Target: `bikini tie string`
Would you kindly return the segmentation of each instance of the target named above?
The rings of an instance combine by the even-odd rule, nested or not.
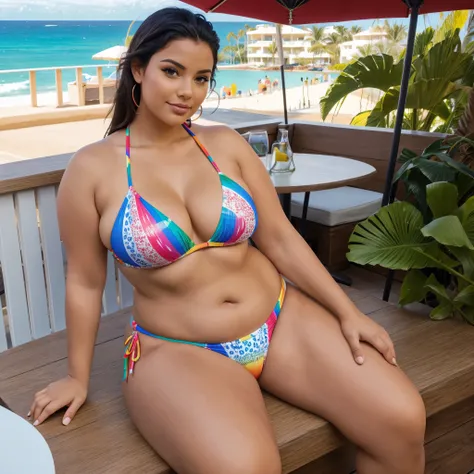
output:
[[[141,351],[140,345],[139,334],[136,328],[137,324],[134,320],[132,323],[132,333],[126,340],[124,344],[126,347],[124,355],[124,365],[123,380],[129,381],[128,380],[129,375],[133,374],[136,362],[140,359]]]

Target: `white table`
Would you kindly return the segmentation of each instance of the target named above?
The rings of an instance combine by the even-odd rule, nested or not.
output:
[[[5,474],[54,474],[55,472],[53,457],[48,445],[40,432],[27,421],[9,410],[0,406],[0,473]]]
[[[270,173],[270,176],[278,193],[283,195],[282,203],[286,214],[289,218],[291,211],[291,193],[296,192],[308,192],[334,188],[347,185],[352,185],[376,172],[374,167],[366,163],[356,160],[332,155],[312,154],[294,153],[295,171],[290,173]]]

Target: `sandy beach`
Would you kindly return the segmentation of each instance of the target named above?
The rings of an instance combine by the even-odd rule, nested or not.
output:
[[[283,95],[280,89],[247,96],[227,98],[218,100],[216,94],[211,94],[210,98],[204,102],[203,107],[211,111],[216,109],[237,110],[270,114],[283,113]],[[303,107],[303,87],[287,88],[287,108],[290,113],[320,114],[319,101],[326,93],[331,83],[325,82],[320,84],[310,85],[305,91],[305,107]],[[16,96],[0,98],[0,117],[15,116],[21,114],[39,113],[45,110],[53,110],[59,108],[55,105],[56,97],[56,92],[38,94],[38,107],[30,107],[30,96]],[[357,92],[349,95],[339,110],[338,115],[352,117],[362,111],[372,108],[373,102],[367,94]],[[67,92],[63,92],[64,104],[61,108],[74,107],[68,103]],[[335,117],[331,114],[328,120]]]
[[[108,124],[105,118],[110,108],[110,104],[78,107],[65,104],[62,108],[55,105],[56,94],[38,94],[38,107],[33,108],[29,103],[29,96],[11,97],[0,102],[0,122],[11,121],[19,118],[25,122],[29,120],[30,124],[21,128],[14,126],[0,131],[0,163],[73,152],[85,145],[103,137]],[[281,119],[283,122],[283,99],[281,89],[250,96],[217,100],[215,94],[203,104],[203,114],[198,123],[209,125],[218,123],[232,125],[251,121]],[[321,122],[319,102],[330,86],[329,82],[309,86],[305,91],[305,107],[303,107],[303,95],[301,86],[287,89],[287,101],[289,120],[299,120]],[[348,124],[356,114],[371,107],[371,102],[364,93],[353,93],[347,97],[337,114],[330,114],[325,121],[330,123]],[[79,117],[79,113],[90,114],[85,118],[66,118],[70,113]],[[52,117],[45,125],[43,120],[44,115]]]

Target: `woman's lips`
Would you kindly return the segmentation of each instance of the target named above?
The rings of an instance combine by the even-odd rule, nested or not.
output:
[[[167,103],[170,107],[173,113],[174,113],[181,116],[186,115],[189,113],[190,109],[190,107],[188,106],[177,104]]]

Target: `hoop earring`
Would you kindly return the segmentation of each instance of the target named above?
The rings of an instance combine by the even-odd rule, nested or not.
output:
[[[132,88],[131,94],[132,96],[132,100],[137,109],[139,108],[140,104],[138,104],[135,98],[135,89],[137,85],[137,83],[135,83]]]
[[[200,107],[200,111],[199,115],[195,118],[194,119],[192,118],[189,120],[194,121],[195,121],[199,119],[202,116],[203,110],[202,104]]]

